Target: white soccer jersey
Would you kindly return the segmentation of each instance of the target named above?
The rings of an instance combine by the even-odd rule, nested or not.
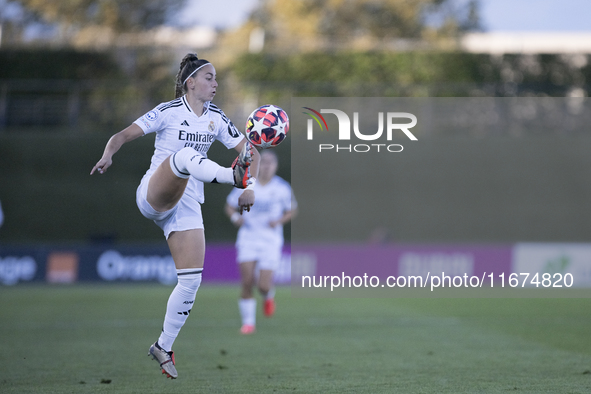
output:
[[[163,103],[139,118],[134,122],[144,131],[144,135],[156,131],[155,148],[150,167],[144,176],[150,176],[167,157],[185,147],[191,147],[205,156],[214,140],[220,140],[229,150],[238,145],[244,137],[222,111],[214,104],[206,101],[202,116],[197,116],[186,101],[187,97],[183,96],[169,102]],[[192,196],[200,203],[204,203],[203,183],[190,176],[185,192]]]
[[[283,244],[283,226],[279,225],[274,227],[270,227],[269,223],[282,217],[285,212],[297,208],[297,203],[293,195],[291,187],[288,182],[278,176],[274,176],[265,186],[257,182],[254,187],[255,201],[249,212],[243,212],[244,223],[239,229],[237,239],[237,245],[255,245],[264,244],[273,247],[281,247]],[[238,200],[243,190],[235,189],[227,197],[227,204],[236,208],[238,207]]]

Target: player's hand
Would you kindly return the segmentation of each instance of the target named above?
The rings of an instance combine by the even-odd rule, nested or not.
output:
[[[254,191],[252,190],[245,190],[238,199],[239,211],[241,213],[244,211],[249,211],[253,204],[254,206],[255,198]]]
[[[95,165],[92,169],[90,173],[91,176],[95,171],[97,171],[101,174],[105,173],[107,169],[111,166],[113,160],[109,159],[101,158]]]

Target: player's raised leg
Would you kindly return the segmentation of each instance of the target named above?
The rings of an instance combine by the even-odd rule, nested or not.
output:
[[[246,188],[252,175],[249,169],[253,155],[253,146],[246,143],[231,167],[223,167],[189,147],[185,147],[162,162],[151,177],[147,194],[147,201],[156,211],[163,212],[173,208],[177,204],[184,192],[190,175],[203,182],[232,184],[239,188]]]
[[[164,160],[158,167],[150,179],[147,192],[146,199],[150,206],[159,212],[164,212],[173,208],[180,200],[184,192],[188,182],[188,177],[180,177],[174,174],[171,168],[169,160]]]
[[[231,167],[223,167],[207,158],[202,154],[189,147],[184,148],[172,155],[169,161],[170,166],[175,175],[180,178],[188,178],[190,175],[203,182],[231,184],[240,188],[245,188],[248,184],[250,177],[249,167],[252,161],[253,150],[252,145],[245,143],[238,157],[236,158]]]

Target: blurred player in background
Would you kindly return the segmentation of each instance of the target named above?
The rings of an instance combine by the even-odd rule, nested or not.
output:
[[[142,179],[136,195],[136,202],[141,213],[162,228],[177,269],[178,281],[168,300],[163,327],[160,337],[149,349],[149,353],[159,364],[163,373],[172,378],[177,378],[172,345],[191,311],[202,278],[205,250],[205,241],[201,205],[204,201],[203,183],[227,183],[244,190],[238,191],[238,208],[249,210],[254,202],[254,177],[258,169],[259,155],[221,110],[211,102],[217,90],[216,71],[212,64],[194,54],[188,54],[182,60],[176,82],[176,99],[159,105],[138,119],[133,124],[110,138],[106,146],[102,157],[92,169],[91,175],[97,170],[101,175],[112,165],[112,157],[125,143],[152,132],[156,133],[155,148],[150,167]],[[228,149],[233,148],[241,152],[230,168],[222,167],[207,158],[207,152],[214,140],[220,140]]]
[[[256,319],[256,299],[253,294],[253,288],[256,284],[264,302],[263,312],[268,318],[274,314],[275,308],[273,274],[278,268],[281,261],[283,242],[283,225],[289,222],[296,213],[297,203],[293,195],[291,187],[288,182],[276,175],[278,164],[278,159],[275,153],[269,150],[263,150],[261,154],[259,173],[254,189],[257,201],[250,211],[241,214],[239,199],[240,194],[239,190],[233,190],[227,198],[225,209],[226,213],[234,225],[239,228],[236,242],[237,256],[241,277],[241,292],[238,304],[242,321],[241,334],[250,334],[255,331]]]

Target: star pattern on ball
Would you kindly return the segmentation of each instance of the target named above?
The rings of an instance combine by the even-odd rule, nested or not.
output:
[[[265,141],[261,140],[261,143],[259,145],[260,148],[265,149],[272,147],[273,147],[273,142],[271,141]]]
[[[278,119],[279,117],[279,111],[283,110],[282,109],[276,106],[272,105],[268,105],[268,107],[266,107],[267,113],[273,113],[275,114]]]
[[[258,134],[258,135],[263,136],[263,129],[265,129],[269,127],[264,124],[265,118],[265,117],[262,118],[258,120],[257,120],[253,118],[253,127],[250,129]],[[261,142],[257,145],[261,148],[264,149],[268,148],[272,146],[272,141],[266,141],[261,138]]]
[[[257,120],[254,118],[252,119],[253,123],[251,130],[256,132],[260,135],[262,135],[262,130],[268,127],[264,124],[265,119],[263,116],[261,119]]]
[[[271,104],[267,104],[255,109],[248,117],[246,126],[247,132],[247,137],[257,148],[262,149],[273,148],[283,141],[289,128],[289,120],[284,110],[277,106]]]
[[[285,128],[287,124],[287,122],[282,121],[280,117],[277,120],[277,125],[278,129],[281,133],[285,133]]]

